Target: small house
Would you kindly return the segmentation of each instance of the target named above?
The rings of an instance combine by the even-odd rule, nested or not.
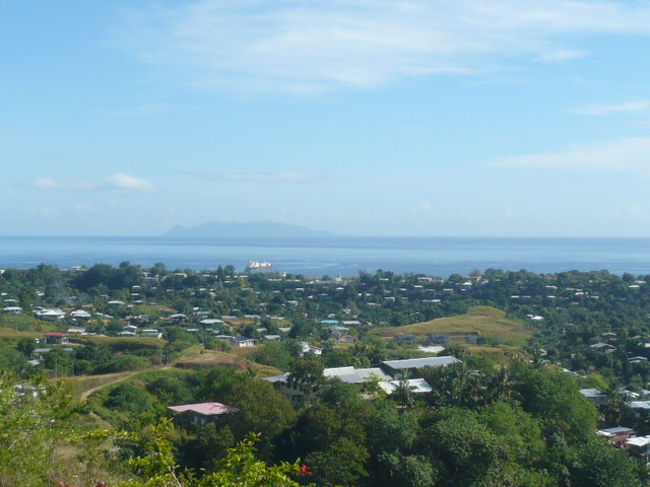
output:
[[[178,324],[182,324],[186,322],[187,318],[188,317],[184,314],[180,313],[176,313],[169,316],[169,320],[173,323]]]
[[[66,313],[59,309],[38,309],[35,314],[37,318],[48,321],[56,321],[61,320],[65,317]]]
[[[631,428],[618,426],[614,427],[602,429],[597,432],[598,436],[606,439],[612,443],[616,445],[620,445],[628,439],[635,435],[635,431]]]
[[[450,334],[429,334],[428,337],[431,344],[438,345],[445,345],[449,342],[450,338]]]
[[[650,401],[631,401],[628,405],[633,412],[637,419],[646,418],[650,417]]]
[[[213,402],[202,403],[181,405],[167,407],[175,414],[174,420],[180,424],[186,424],[191,423],[203,425],[213,422],[220,416],[234,411],[234,409],[221,403]]]
[[[417,343],[417,337],[416,335],[408,334],[400,334],[396,335],[395,340],[399,343],[407,345],[416,345]]]
[[[385,361],[380,364],[381,368],[389,375],[393,377],[397,377],[404,374],[409,377],[413,377],[419,369],[426,367],[436,367],[447,366],[452,364],[462,362],[454,356],[439,356],[437,357],[415,358],[416,359],[395,360]]]
[[[160,332],[156,329],[143,329],[140,333],[141,338],[142,337],[151,337],[158,338],[158,339],[162,338],[162,333]]]
[[[255,339],[242,336],[236,336],[238,337],[233,337],[230,339],[233,344],[238,347],[241,348],[253,347],[257,344]]]
[[[22,307],[16,306],[8,306],[3,308],[2,312],[5,314],[14,315],[22,315],[23,311]]]
[[[610,344],[601,342],[590,345],[590,348],[608,354],[608,353],[612,353],[616,351],[616,347]]]
[[[219,329],[223,328],[224,324],[224,321],[220,319],[212,318],[207,318],[200,321],[199,322],[200,325],[206,327],[214,329]]]
[[[66,333],[58,332],[49,332],[44,335],[44,340],[46,344],[53,345],[60,345],[69,343],[69,338]]]
[[[624,444],[624,448],[634,454],[640,456],[647,458],[650,451],[650,435],[648,436],[635,437],[625,440]]]
[[[580,389],[580,393],[594,404],[597,406],[603,406],[608,404],[607,394],[600,391],[596,389],[592,389],[586,388],[588,389]]]
[[[78,321],[87,320],[91,318],[91,314],[88,311],[84,310],[78,310],[80,309],[70,312],[70,316],[71,316],[73,320]]]
[[[300,348],[299,353],[300,357],[307,353],[313,353],[313,354],[318,356],[322,355],[322,348],[318,347],[312,345],[307,342],[299,342],[299,344],[298,344]]]
[[[324,320],[320,322],[327,321],[336,321],[336,324],[332,324],[327,326],[326,330],[330,337],[340,337],[349,333],[350,328],[338,325],[338,320]]]

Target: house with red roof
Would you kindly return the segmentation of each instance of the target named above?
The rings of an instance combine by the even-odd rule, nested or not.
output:
[[[235,411],[235,409],[217,402],[202,403],[182,405],[168,407],[175,415],[174,419],[177,423],[182,424],[194,423],[204,425],[213,422],[222,415]]]

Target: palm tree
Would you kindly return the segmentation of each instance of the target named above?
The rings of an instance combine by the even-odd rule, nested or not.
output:
[[[412,407],[415,401],[414,400],[413,392],[412,388],[409,383],[406,375],[402,373],[399,378],[399,381],[395,389],[392,394],[393,398],[404,407],[407,408]]]

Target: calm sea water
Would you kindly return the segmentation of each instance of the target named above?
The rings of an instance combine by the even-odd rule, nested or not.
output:
[[[650,239],[640,238],[476,238],[356,237],[293,239],[269,238],[175,239],[142,237],[0,237],[0,267],[28,268],[45,262],[62,268],[99,263],[118,264],[125,261],[146,266],[162,261],[170,269],[214,269],[220,265],[233,265],[241,271],[251,259],[272,261],[274,270],[319,276],[324,274],[350,276],[357,275],[359,271],[389,270],[400,273],[418,272],[447,277],[453,273],[467,273],[474,269],[500,268],[510,270],[525,269],[540,273],[574,270],[608,270],[614,273],[650,274]]]

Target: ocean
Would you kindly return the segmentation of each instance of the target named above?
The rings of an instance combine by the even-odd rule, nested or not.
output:
[[[0,237],[0,268],[30,268],[46,262],[64,269],[81,265],[89,266],[99,262],[115,265],[125,261],[147,267],[161,261],[170,269],[207,270],[230,264],[240,271],[253,259],[273,262],[273,271],[299,273],[310,276],[355,276],[362,271],[390,270],[399,273],[423,273],[444,277],[454,273],[466,274],[475,269],[498,268],[508,270],[524,269],[538,273],[548,273],[572,270],[605,270],[619,274],[626,272],[641,275],[650,274],[650,238],[497,238],[389,237],[268,238],[173,239],[157,237]]]

